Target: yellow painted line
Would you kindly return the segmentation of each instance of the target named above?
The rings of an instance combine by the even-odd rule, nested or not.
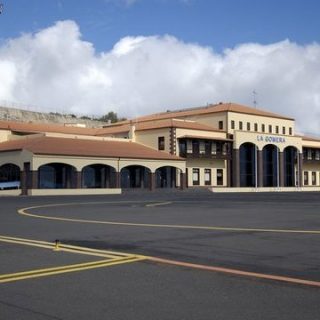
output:
[[[240,232],[252,232],[275,233],[298,234],[320,234],[320,230],[306,230],[284,229],[275,229],[253,228],[243,228],[231,227],[209,226],[203,226],[181,225],[157,224],[134,223],[126,222],[103,221],[99,220],[76,219],[70,218],[66,218],[47,216],[29,213],[26,211],[38,208],[42,208],[42,206],[38,206],[34,207],[22,208],[17,211],[21,215],[37,218],[50,220],[81,223],[113,225],[124,226],[142,227],[163,228],[182,229],[205,230],[217,231]],[[48,208],[48,205],[44,206]]]
[[[159,202],[157,203],[152,203],[144,205],[147,207],[153,207],[167,205],[173,203],[171,202]]]
[[[154,257],[147,257],[148,260],[159,263],[166,264],[189,268],[202,270],[223,273],[238,276],[243,276],[253,278],[257,278],[261,279],[277,281],[290,283],[300,285],[311,286],[316,287],[320,287],[320,281],[314,281],[302,279],[283,276],[265,274],[261,273],[250,272],[241,270],[219,267],[203,265],[171,260]]]
[[[13,274],[9,274],[1,276],[0,283],[5,283],[15,281],[41,277],[54,275],[73,272],[81,271],[99,268],[113,266],[115,265],[131,263],[141,261],[146,259],[142,257],[131,257],[129,258],[122,258],[110,260],[105,260],[84,264],[73,265],[46,269],[29,271]]]
[[[110,258],[127,257],[131,255],[125,253],[109,251],[89,248],[70,245],[60,243],[59,247],[59,251],[61,251],[86,255],[90,255],[94,256]],[[21,238],[12,237],[4,236],[0,236],[0,242],[12,243],[49,249],[55,249],[55,243],[48,242]]]

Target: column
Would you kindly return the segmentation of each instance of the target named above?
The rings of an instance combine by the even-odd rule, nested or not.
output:
[[[154,172],[150,172],[149,174],[150,182],[150,190],[153,191],[155,190],[155,174]]]
[[[257,167],[258,182],[258,186],[259,188],[263,187],[263,152],[262,150],[258,150],[257,153],[257,163],[258,169]]]
[[[27,195],[27,176],[25,170],[21,170],[23,171],[20,171],[20,180],[21,186],[20,184],[21,190],[21,195]]]
[[[31,187],[31,189],[38,189],[39,186],[38,181],[38,171],[30,171]]]
[[[227,187],[231,187],[232,183],[231,185],[232,181],[232,174],[231,161],[229,158],[227,161]]]
[[[21,195],[28,195],[29,184],[30,166],[30,162],[25,162],[24,165],[23,171],[21,171]]]
[[[74,175],[74,187],[78,189],[82,188],[82,172],[80,171],[76,171]]]
[[[299,176],[298,187],[302,187],[303,185],[303,153],[298,153],[298,174]]]
[[[279,152],[279,185],[280,187],[284,187],[284,156],[283,152]]]
[[[180,175],[180,186],[181,190],[182,190],[186,189],[187,185],[187,177],[186,173],[181,172]]]
[[[100,180],[101,184],[100,182],[101,186],[99,187],[103,188],[106,188],[106,168],[104,167],[102,167],[100,171]]]
[[[115,172],[115,188],[121,188],[121,176],[120,172]]]
[[[233,149],[233,172],[232,181],[233,187],[240,187],[240,163],[239,150],[237,149]]]

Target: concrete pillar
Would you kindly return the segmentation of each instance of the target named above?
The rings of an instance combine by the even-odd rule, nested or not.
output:
[[[298,186],[301,187],[303,186],[303,153],[298,153],[298,173],[299,177]]]
[[[232,174],[231,161],[229,158],[227,161],[227,187],[231,187],[232,183]]]
[[[284,164],[284,154],[283,152],[279,152],[279,160],[278,158],[279,164],[279,185],[280,187],[284,187],[284,180],[285,176],[284,175],[285,171]]]
[[[258,186],[259,188],[263,187],[263,151],[261,150],[257,150],[257,178]]]
[[[106,168],[104,167],[102,167],[100,171],[100,178],[101,184],[101,188],[106,188]]]
[[[187,177],[186,173],[180,173],[180,187],[182,190],[186,189],[187,185]]]
[[[233,187],[240,187],[240,154],[238,149],[233,149],[233,174],[232,179],[233,183]]]
[[[20,183],[21,191],[21,195],[27,195],[27,175],[25,170],[21,170],[23,171],[20,171]]]
[[[119,172],[115,172],[115,188],[121,188],[121,173]]]
[[[156,176],[154,172],[150,172],[149,174],[150,182],[150,190],[153,191],[154,191],[156,186],[155,184]]]
[[[74,175],[74,187],[78,189],[82,188],[82,172],[80,171],[76,171]]]
[[[38,177],[38,171],[30,171],[31,188],[32,189],[37,189],[39,188]]]

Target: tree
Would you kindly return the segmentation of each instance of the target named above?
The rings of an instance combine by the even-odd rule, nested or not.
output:
[[[97,120],[106,122],[111,121],[109,122],[113,123],[126,120],[126,118],[118,118],[118,117],[117,113],[116,113],[112,111],[109,112],[105,115],[99,118],[99,119]]]

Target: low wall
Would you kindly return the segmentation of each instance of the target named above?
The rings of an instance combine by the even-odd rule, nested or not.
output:
[[[269,187],[255,188],[249,187],[251,188],[242,187],[244,188],[224,187],[211,187],[213,188],[209,188],[209,190],[215,193],[234,193],[232,192],[240,193],[261,192],[320,192],[320,187],[278,187],[280,188],[274,187]]]
[[[17,196],[21,195],[21,189],[16,189],[12,190],[0,190],[0,196]]]
[[[47,196],[56,195],[60,196],[67,195],[98,195],[121,194],[121,189],[119,188],[115,188],[109,189],[111,188],[106,188],[104,189],[100,188],[94,189],[96,188],[88,189],[32,189],[28,190],[28,195],[35,196]]]

